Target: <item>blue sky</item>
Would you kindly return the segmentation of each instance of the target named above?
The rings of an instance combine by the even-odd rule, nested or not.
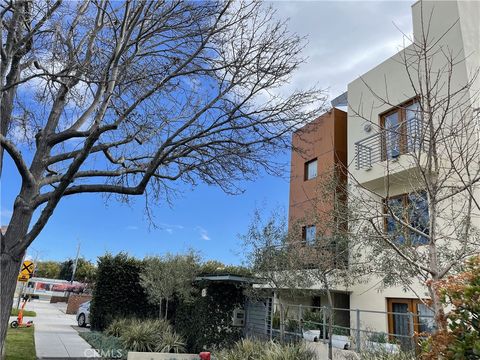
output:
[[[94,194],[87,194],[63,199],[48,224],[31,246],[29,255],[44,260],[48,259],[59,260],[75,256],[77,242],[81,241],[81,255],[92,260],[108,251],[114,253],[125,251],[132,255],[140,257],[168,252],[183,252],[191,248],[199,251],[205,259],[217,259],[230,264],[241,264],[241,243],[236,235],[245,231],[249,223],[252,212],[255,207],[269,208],[288,204],[288,179],[263,175],[254,182],[245,182],[240,184],[245,191],[242,195],[227,195],[218,188],[201,184],[194,189],[184,186],[181,194],[176,197],[172,206],[164,203],[152,207],[152,212],[157,228],[152,227],[145,213],[145,201],[143,197],[135,197],[130,204],[122,204],[114,199],[110,199]],[[1,183],[2,203],[2,224],[7,223],[11,212],[7,204],[11,204],[17,192],[20,180],[11,161],[7,156]],[[288,161],[285,155],[283,161]]]
[[[77,242],[81,241],[81,255],[92,260],[108,251],[114,253],[125,251],[137,257],[168,252],[182,252],[190,248],[199,250],[206,259],[217,259],[229,264],[241,263],[241,245],[236,234],[245,232],[255,207],[273,208],[279,206],[288,207],[288,171],[282,179],[263,174],[256,181],[239,184],[246,191],[241,195],[233,196],[223,193],[220,189],[201,184],[193,189],[183,186],[181,195],[174,200],[171,208],[165,201],[154,207],[153,212],[158,228],[152,228],[145,214],[143,197],[134,198],[130,205],[120,204],[114,199],[106,199],[94,193],[63,199],[46,227],[29,249],[29,255],[44,260],[49,259],[60,260],[75,256]],[[407,33],[411,32],[410,7],[413,2],[407,1],[361,1],[341,2],[282,2],[273,4],[278,10],[278,16],[290,19],[290,30],[308,36],[309,42],[305,50],[309,60],[292,79],[289,87],[294,88],[306,87],[316,83],[329,90],[332,97],[346,90],[347,83],[395,53],[402,43],[402,35],[397,27]],[[6,163],[1,181],[1,224],[7,224],[11,213],[11,208],[20,180],[9,158],[5,156]],[[288,163],[290,156],[286,154],[277,159]]]

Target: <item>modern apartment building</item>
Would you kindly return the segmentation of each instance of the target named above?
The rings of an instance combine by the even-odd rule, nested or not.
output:
[[[335,193],[328,194],[318,193],[322,181],[337,181],[347,183],[346,171],[347,167],[347,113],[341,109],[333,108],[294,133],[292,140],[291,168],[290,179],[289,214],[289,226],[291,231],[298,231],[307,251],[315,245],[316,238],[319,234],[328,235],[323,227],[324,218],[334,211]],[[323,306],[327,300],[324,293],[312,289],[311,293],[289,299],[287,294],[283,294],[283,300],[288,303],[302,304],[308,306]],[[342,308],[349,308],[349,293],[338,289],[333,294],[333,302],[335,307]],[[348,314],[344,313],[342,317],[342,323],[348,325]]]
[[[384,208],[400,208],[399,216],[412,230],[406,235],[395,235],[398,244],[411,246],[421,253],[427,244],[429,215],[428,199],[421,179],[429,158],[422,153],[428,146],[422,117],[428,115],[425,109],[425,72],[431,72],[431,87],[438,92],[437,99],[453,99],[457,105],[438,121],[445,121],[444,127],[454,129],[461,123],[465,129],[465,138],[454,143],[480,141],[480,136],[470,137],[472,129],[464,120],[480,109],[477,93],[480,88],[476,73],[480,67],[480,1],[419,1],[412,5],[413,37],[412,44],[348,84],[347,98],[348,108],[347,112],[334,108],[294,134],[291,169],[289,219],[291,223],[306,218],[306,214],[317,211],[326,212],[328,208],[317,209],[315,205],[317,178],[326,172],[333,172],[336,164],[348,169],[348,178],[344,179],[355,194],[372,198],[377,201],[377,211],[382,214],[379,227],[387,234],[394,231],[392,219],[398,215],[385,212]],[[336,288],[337,306],[364,310],[361,321],[363,327],[392,334],[407,335],[413,326],[394,313],[411,313],[415,315],[414,331],[428,331],[432,328],[431,310],[419,299],[427,299],[430,295],[421,280],[413,278],[408,286],[382,286],[382,276],[372,275],[365,281],[347,288]],[[324,298],[312,295],[284,301],[308,305],[326,305]],[[316,223],[305,223],[302,228],[306,247],[315,239]],[[464,206],[461,199],[453,199],[451,213],[442,217],[447,221],[449,217],[461,216]],[[425,44],[434,55],[428,62],[415,62]],[[452,188],[461,188],[462,171],[455,173],[450,168]],[[480,225],[480,215],[474,211],[471,216],[475,225]],[[452,239],[451,247],[453,255],[456,245]],[[476,189],[471,196],[480,199]],[[356,321],[350,316],[352,325]],[[444,108],[450,105],[442,102]]]

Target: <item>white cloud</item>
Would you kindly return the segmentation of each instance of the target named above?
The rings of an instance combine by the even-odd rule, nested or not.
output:
[[[408,35],[412,33],[411,12],[412,1],[313,1],[309,2],[301,1],[290,1],[286,2],[272,2],[271,5],[277,10],[279,19],[289,18],[288,29],[308,39],[303,55],[308,57],[307,62],[300,67],[285,90],[304,89],[317,84],[322,88],[328,88],[331,99],[347,90],[348,83],[399,51],[403,44],[403,32]]]
[[[199,232],[200,238],[203,240],[211,240],[210,236],[208,235],[208,231],[202,227],[201,226],[197,226],[195,229]]]
[[[180,230],[184,229],[184,227],[183,225],[173,224],[164,223],[160,223],[159,226],[160,229],[165,231],[169,234],[173,234],[175,230]]]

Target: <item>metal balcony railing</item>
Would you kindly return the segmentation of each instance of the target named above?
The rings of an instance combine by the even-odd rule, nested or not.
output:
[[[416,150],[423,148],[426,141],[423,123],[420,119],[413,118],[403,122],[394,127],[383,129],[355,143],[356,159],[356,170],[362,169],[367,170],[371,168],[373,164],[387,160],[394,160],[403,154],[410,153]]]

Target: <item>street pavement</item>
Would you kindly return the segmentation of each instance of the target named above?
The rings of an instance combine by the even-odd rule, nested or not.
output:
[[[26,305],[26,310],[32,310],[36,312],[37,316],[32,318],[26,317],[24,321],[33,320],[35,328],[34,332],[35,336],[35,344],[37,359],[47,360],[72,359],[79,360],[83,359],[100,358],[97,352],[93,350],[89,344],[84,340],[74,328],[76,325],[76,319],[75,315],[65,315],[66,303],[56,303],[52,304],[44,300],[33,300]]]

